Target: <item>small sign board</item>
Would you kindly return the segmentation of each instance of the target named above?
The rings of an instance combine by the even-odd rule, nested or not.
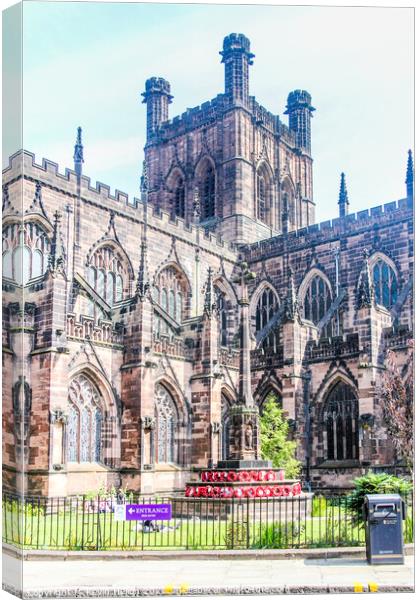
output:
[[[172,517],[172,508],[171,504],[122,504],[120,505],[116,505],[114,509],[114,518],[119,521],[128,520],[170,520]]]

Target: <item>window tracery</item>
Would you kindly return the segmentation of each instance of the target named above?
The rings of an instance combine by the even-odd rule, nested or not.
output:
[[[258,299],[255,316],[255,330],[257,334],[264,329],[269,322],[279,309],[279,304],[276,296],[274,292],[271,288],[267,287],[261,293]],[[280,348],[279,329],[277,327],[266,336],[261,345],[261,347],[267,350],[269,349],[275,352]]]
[[[102,401],[101,395],[96,387],[86,376],[82,374],[73,379],[69,388],[69,410],[67,424],[67,460],[70,462],[100,462],[102,458],[102,424],[103,420]]]
[[[2,252],[3,266],[3,277],[13,280],[19,285],[25,285],[31,280],[42,276],[46,271],[48,264],[48,258],[50,251],[50,243],[47,234],[38,223],[28,222],[24,224],[14,223],[6,226],[3,230],[3,248]]]
[[[340,380],[332,389],[328,395],[325,403],[324,414],[324,423],[326,434],[326,448],[328,460],[357,460],[359,456],[358,440],[359,416],[358,401],[351,387]]]
[[[88,284],[111,306],[117,302],[123,300],[124,290],[128,284],[128,273],[123,260],[117,253],[113,247],[107,245],[99,247],[90,259],[87,274]]]
[[[153,298],[169,316],[178,323],[181,323],[185,317],[187,292],[187,284],[184,275],[172,265],[165,268],[160,272],[152,291]],[[166,334],[170,333],[168,322],[155,314],[154,327],[154,332],[158,335],[162,333]]]
[[[396,303],[398,294],[397,278],[394,270],[387,262],[382,259],[375,260],[372,270],[372,276],[376,303],[389,309]]]
[[[157,446],[157,463],[172,463],[176,462],[176,452],[175,433],[178,421],[176,407],[173,398],[166,388],[162,384],[157,384],[155,388],[155,409]]]
[[[307,286],[303,304],[304,316],[306,320],[310,321],[316,325],[321,321],[328,311],[332,303],[332,296],[330,287],[325,279],[318,275],[314,275]],[[334,335],[334,319],[331,319],[322,332],[322,336],[326,337]]]

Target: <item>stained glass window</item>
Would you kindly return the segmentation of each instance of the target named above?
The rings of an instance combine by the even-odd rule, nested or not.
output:
[[[258,333],[266,327],[266,326],[279,309],[279,305],[276,296],[271,288],[265,288],[260,295],[258,299],[255,317],[256,333]],[[277,327],[268,334],[262,343],[261,347],[275,351],[279,348],[279,329]]]
[[[80,375],[72,380],[69,389],[69,415],[67,423],[67,460],[73,462],[97,462],[101,460],[102,437],[102,422],[103,418],[102,407],[102,400],[99,392],[90,379],[83,375]]]
[[[373,265],[373,282],[375,293],[375,299],[378,304],[387,308],[391,308],[397,301],[397,279],[394,271],[388,263],[381,259],[380,259]]]
[[[267,208],[266,184],[264,176],[261,172],[257,176],[257,199],[258,215],[258,219],[265,223],[267,219],[268,213]]]
[[[90,260],[90,265],[87,271],[87,279],[92,288],[111,306],[115,303],[123,300],[124,285],[128,286],[129,274],[125,259],[111,246],[101,246],[93,255]]]
[[[156,302],[160,304],[161,308],[170,315],[173,319],[179,323],[184,319],[185,301],[187,294],[187,283],[184,275],[177,269],[173,266],[168,266],[159,273],[157,280],[152,290],[152,295]],[[154,333],[157,337],[161,333],[173,333],[172,329],[164,319],[160,317],[155,317]]]
[[[75,407],[71,406],[69,411],[67,423],[67,460],[73,462],[77,461],[78,449],[78,413]]]
[[[175,432],[177,420],[177,413],[174,401],[167,389],[162,384],[157,384],[155,388],[155,413],[157,424],[156,430],[157,438],[157,462],[165,463],[166,462],[176,462]]]
[[[328,311],[332,303],[332,298],[330,288],[327,283],[322,277],[315,275],[308,286],[305,296],[303,305],[304,309],[304,318],[316,325],[321,321]],[[331,319],[322,332],[322,336],[327,337],[333,335],[334,319]]]
[[[338,382],[333,388],[327,397],[324,410],[324,419],[326,431],[327,443],[327,460],[355,460],[359,458],[358,437],[359,419],[358,401],[351,387],[343,382]]]
[[[26,285],[31,279],[42,276],[44,274],[48,264],[48,256],[50,249],[50,243],[44,230],[37,224],[29,222],[24,224],[24,229],[20,230],[21,225],[15,224],[6,226],[3,230],[3,276],[13,280],[20,285]]]

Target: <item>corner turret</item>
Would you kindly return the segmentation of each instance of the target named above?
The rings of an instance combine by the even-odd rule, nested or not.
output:
[[[174,97],[170,93],[170,85],[168,81],[163,78],[157,77],[150,77],[145,84],[145,92],[142,93],[143,101],[147,107],[147,140],[149,141],[159,128],[162,123],[168,120],[168,107]]]
[[[225,37],[223,43],[223,49],[220,53],[222,60],[221,62],[225,64],[225,93],[234,104],[238,102],[247,105],[249,97],[249,65],[252,65],[254,56],[250,51],[250,40],[243,34],[232,33]]]
[[[316,110],[311,104],[311,96],[306,90],[296,90],[289,93],[288,97],[286,111],[283,113],[289,115],[289,129],[295,133],[296,139],[296,144],[298,148],[305,151],[309,154],[311,153],[311,122],[312,112]]]

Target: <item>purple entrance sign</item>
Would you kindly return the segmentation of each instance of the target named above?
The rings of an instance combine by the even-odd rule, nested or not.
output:
[[[172,516],[171,504],[126,504],[126,520],[170,520]]]

